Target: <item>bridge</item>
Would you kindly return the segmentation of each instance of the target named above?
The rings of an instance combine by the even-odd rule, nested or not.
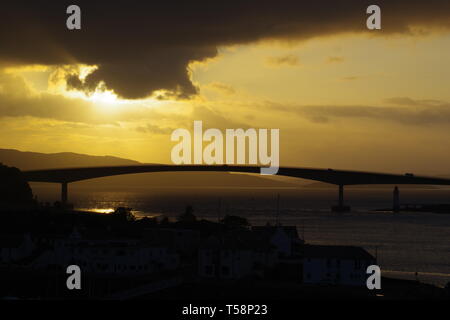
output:
[[[253,166],[203,165],[175,165],[148,164],[144,165],[122,166],[94,167],[72,168],[24,171],[25,179],[30,182],[38,182],[61,183],[61,201],[64,206],[68,201],[68,184],[74,182],[84,180],[117,175],[156,172],[184,172],[188,171],[205,172],[235,172],[260,174],[261,167]],[[367,185],[386,184],[399,185],[404,184],[427,185],[450,185],[450,179],[430,177],[416,176],[408,173],[403,175],[382,173],[351,171],[327,169],[320,169],[293,167],[280,167],[277,175],[313,180],[327,183],[337,185],[339,190],[338,205],[333,209],[337,211],[345,211],[350,209],[344,205],[344,186],[351,185]]]

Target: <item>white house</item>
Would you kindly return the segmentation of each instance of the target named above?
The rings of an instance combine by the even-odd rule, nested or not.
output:
[[[147,274],[162,270],[173,270],[177,268],[179,264],[179,258],[177,254],[168,249],[166,245],[154,243],[147,243],[141,242],[135,239],[122,239],[118,240],[108,239],[86,239],[75,229],[64,241],[56,241],[52,249],[45,252],[37,259],[33,263],[33,268],[48,268],[52,267],[63,268],[72,264],[78,265],[81,269],[89,273],[98,274],[134,275]]]
[[[212,236],[206,240],[206,242],[200,246],[198,256],[198,272],[199,276],[207,278],[232,279],[239,279],[247,276],[256,275],[262,275],[266,269],[273,267],[276,261],[276,253],[273,247],[267,242],[257,237],[250,232],[239,232],[230,232]]]
[[[305,241],[299,237],[296,226],[283,226],[279,225],[277,226],[256,226],[252,227],[252,231],[259,236],[264,238],[268,240],[276,249],[279,258],[285,258],[296,257],[300,256],[302,247]]]
[[[168,245],[179,253],[183,255],[194,255],[197,251],[200,241],[200,235],[198,231],[189,229],[179,228],[150,228],[146,230],[146,239],[151,241],[155,240],[162,241]]]
[[[8,263],[15,262],[28,257],[34,252],[35,246],[29,234],[25,234],[23,235],[15,235],[5,236],[0,239],[0,263]]]
[[[350,246],[335,246],[313,245],[304,245],[303,273],[303,282],[311,284],[330,284],[356,286],[365,286],[367,278],[366,270],[369,265],[376,264],[375,258],[363,248]]]

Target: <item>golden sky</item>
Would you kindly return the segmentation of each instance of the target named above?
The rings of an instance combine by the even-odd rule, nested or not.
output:
[[[206,128],[280,128],[280,165],[397,172],[414,172],[428,174],[450,174],[450,89],[450,29],[435,29],[376,36],[369,32],[362,33],[350,32],[316,36],[306,39],[268,39],[218,46],[216,55],[188,63],[188,77],[199,93],[188,97],[156,97],[166,93],[157,91],[149,98],[127,99],[121,98],[105,82],[89,93],[68,85],[68,75],[75,75],[81,80],[95,71],[98,66],[80,63],[36,64],[0,62],[0,147],[47,153],[67,151],[95,155],[111,155],[152,163],[170,163],[170,151],[174,144],[169,138],[175,128],[191,128],[193,120],[202,120]]]

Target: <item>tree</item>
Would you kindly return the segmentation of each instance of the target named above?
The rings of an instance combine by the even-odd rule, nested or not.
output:
[[[242,217],[230,215],[227,215],[220,221],[224,224],[229,226],[238,227],[246,227],[250,226],[250,224],[247,219]]]
[[[183,222],[192,222],[196,221],[197,218],[196,217],[193,213],[193,207],[189,205],[190,206],[187,206],[184,213],[178,217],[178,221]]]
[[[131,213],[132,209],[130,208],[122,207],[118,207],[113,214],[114,216],[118,218],[122,221],[135,221],[135,216]]]
[[[30,205],[34,203],[33,195],[32,190],[22,173],[18,168],[6,166],[0,163],[0,205]]]
[[[169,218],[166,216],[165,216],[161,219],[160,224],[161,225],[168,225],[169,223]]]

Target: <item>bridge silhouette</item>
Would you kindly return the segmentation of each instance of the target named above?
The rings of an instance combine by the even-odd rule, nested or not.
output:
[[[30,182],[36,182],[61,183],[61,201],[64,206],[68,201],[68,184],[73,182],[103,177],[119,175],[156,172],[206,172],[235,172],[259,174],[262,168],[256,166],[216,165],[174,165],[149,164],[145,165],[121,166],[89,167],[24,171],[25,179]],[[338,205],[333,209],[337,211],[345,211],[350,208],[344,205],[344,186],[349,185],[367,185],[386,184],[399,185],[404,184],[427,185],[450,185],[450,179],[430,177],[416,176],[408,173],[403,175],[395,174],[367,172],[326,169],[320,169],[293,167],[280,167],[277,175],[300,178],[328,183],[338,186]]]

